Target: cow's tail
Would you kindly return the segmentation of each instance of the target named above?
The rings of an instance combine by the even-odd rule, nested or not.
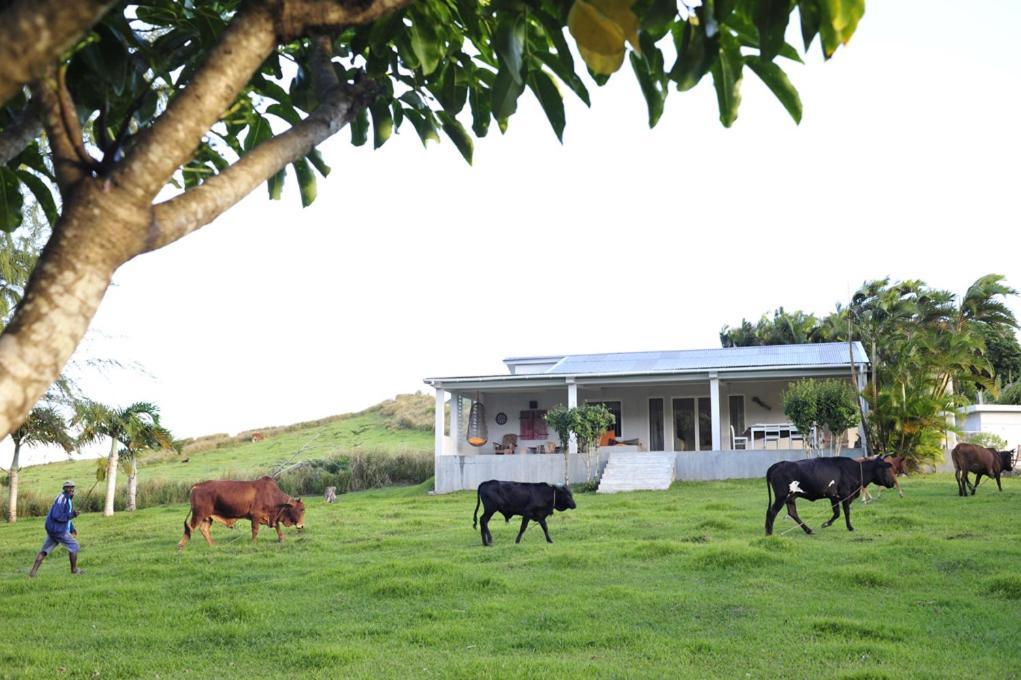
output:
[[[477,502],[474,514],[473,523],[473,529],[477,528],[478,510],[480,506],[481,502],[481,497],[480,490],[477,490]]]
[[[772,490],[770,480],[768,473],[767,472],[766,480],[767,486],[768,504],[767,509],[772,508]]]
[[[184,533],[186,537],[190,539],[191,535],[191,530],[188,521],[192,513],[191,508],[184,521]]]

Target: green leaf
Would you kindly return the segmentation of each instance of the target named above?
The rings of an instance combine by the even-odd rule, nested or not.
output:
[[[716,90],[721,123],[726,127],[730,127],[736,119],[741,99],[740,88],[742,77],[743,58],[740,52],[740,46],[736,38],[728,33],[723,33],[718,58],[711,68],[714,84]]]
[[[745,60],[748,66],[767,86],[787,110],[796,123],[800,123],[802,115],[802,106],[799,94],[784,71],[774,63],[758,58],[751,57]]]
[[[471,166],[473,155],[473,143],[471,138],[460,122],[451,115],[444,111],[438,111],[437,116],[441,122],[444,131],[467,162]]]
[[[256,114],[250,123],[248,132],[243,147],[245,152],[249,151],[260,143],[272,137],[272,130],[267,120],[260,115]]]
[[[505,120],[516,111],[517,100],[523,91],[524,86],[518,83],[506,69],[501,68],[498,72],[492,88],[492,105],[493,115],[499,120]]]
[[[830,59],[840,44],[846,44],[851,38],[865,10],[864,0],[819,0],[820,16],[820,24],[819,31],[825,58]]]
[[[379,100],[370,106],[370,111],[372,119],[374,149],[378,149],[391,137],[393,130],[393,121],[392,114],[385,101]]]
[[[5,166],[0,166],[0,230],[7,232],[13,232],[22,222],[22,215],[23,197],[20,190],[20,183],[15,172]]]
[[[815,36],[818,34],[820,26],[820,12],[818,0],[799,0],[799,13],[802,36],[805,50],[808,50]]]
[[[440,141],[431,112],[427,109],[420,111],[415,109],[407,108],[404,111],[405,117],[410,120],[418,135],[424,147],[427,147],[428,141],[438,142]]]
[[[649,128],[654,128],[663,113],[665,101],[665,90],[660,89],[654,76],[648,68],[644,60],[633,52],[629,55],[631,63],[646,101],[649,114]]]
[[[286,166],[269,178],[267,182],[267,187],[270,200],[280,200],[281,198],[286,176]]]
[[[435,71],[443,56],[443,46],[437,33],[435,21],[423,11],[417,11],[414,5],[408,14],[412,17],[412,25],[410,29],[412,49],[419,61],[423,75],[428,75]]]
[[[656,41],[665,36],[670,30],[671,25],[677,17],[677,0],[653,0],[649,8],[641,18],[641,29]]]
[[[317,185],[315,175],[309,163],[303,158],[297,160],[292,164],[295,170],[299,186],[301,198],[302,206],[307,207],[313,203],[317,195]]]
[[[18,170],[16,173],[18,178],[28,187],[42,208],[49,224],[55,226],[59,217],[59,214],[55,203],[52,192],[47,184],[36,175],[26,170]]]
[[[566,121],[563,98],[553,79],[544,70],[535,70],[530,73],[528,80],[528,85],[539,101],[559,141],[563,143],[563,133]]]
[[[472,129],[476,136],[481,138],[486,136],[492,119],[492,107],[491,109],[492,98],[488,90],[483,87],[481,83],[477,83],[472,86],[469,91],[469,102],[472,113]]]
[[[330,173],[331,169],[325,162],[321,154],[317,149],[313,149],[306,157],[307,159],[323,177],[327,177]]]
[[[303,120],[298,113],[290,104],[274,103],[267,107],[266,112],[275,115],[293,126],[298,124]]]
[[[523,60],[522,56],[525,38],[525,24],[522,16],[503,19],[497,27],[493,37],[493,45],[501,61],[501,70],[505,68],[518,84],[523,84],[522,71]]]
[[[369,117],[367,109],[361,107],[350,124],[352,145],[357,146],[361,146],[365,144],[367,140],[368,129],[369,125]]]
[[[754,19],[759,35],[759,47],[760,55],[763,59],[771,60],[778,55],[785,43],[784,37],[789,19],[790,9],[790,0],[759,0],[755,6]]]
[[[670,79],[677,83],[678,90],[685,91],[694,87],[708,71],[716,56],[718,50],[719,36],[718,32],[713,38],[707,38],[703,26],[694,26],[689,22],[683,22],[674,25],[672,32],[677,54],[677,60],[670,72]]]

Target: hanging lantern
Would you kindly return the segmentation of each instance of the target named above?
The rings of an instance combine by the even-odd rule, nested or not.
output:
[[[475,447],[480,447],[486,444],[488,440],[488,435],[485,412],[485,408],[476,395],[469,412],[466,435],[466,439],[469,444]]]

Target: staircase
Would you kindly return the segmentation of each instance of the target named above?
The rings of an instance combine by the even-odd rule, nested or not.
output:
[[[602,475],[597,493],[610,493],[639,490],[667,490],[674,479],[675,453],[621,453],[611,453]]]

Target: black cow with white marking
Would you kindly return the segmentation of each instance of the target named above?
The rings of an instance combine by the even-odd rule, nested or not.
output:
[[[530,520],[537,522],[542,528],[548,543],[552,543],[545,519],[553,514],[553,510],[564,511],[577,508],[569,487],[543,483],[529,483],[489,480],[479,485],[477,492],[477,503],[474,516],[473,529],[478,527],[478,509],[482,505],[481,530],[482,542],[484,546],[492,546],[493,539],[488,527],[489,520],[497,512],[503,514],[507,522],[515,515],[522,516],[522,523],[515,542],[519,544]]]
[[[825,457],[791,461],[780,461],[769,467],[766,477],[769,497],[765,526],[766,535],[772,535],[774,519],[785,503],[789,514],[809,535],[813,531],[802,522],[797,513],[795,499],[802,498],[813,501],[825,498],[831,502],[833,511],[832,518],[821,525],[826,528],[839,518],[842,504],[848,530],[853,531],[850,518],[850,505],[866,485],[875,483],[890,489],[896,484],[891,464],[881,458],[867,459],[859,462],[849,458],[835,457]]]

